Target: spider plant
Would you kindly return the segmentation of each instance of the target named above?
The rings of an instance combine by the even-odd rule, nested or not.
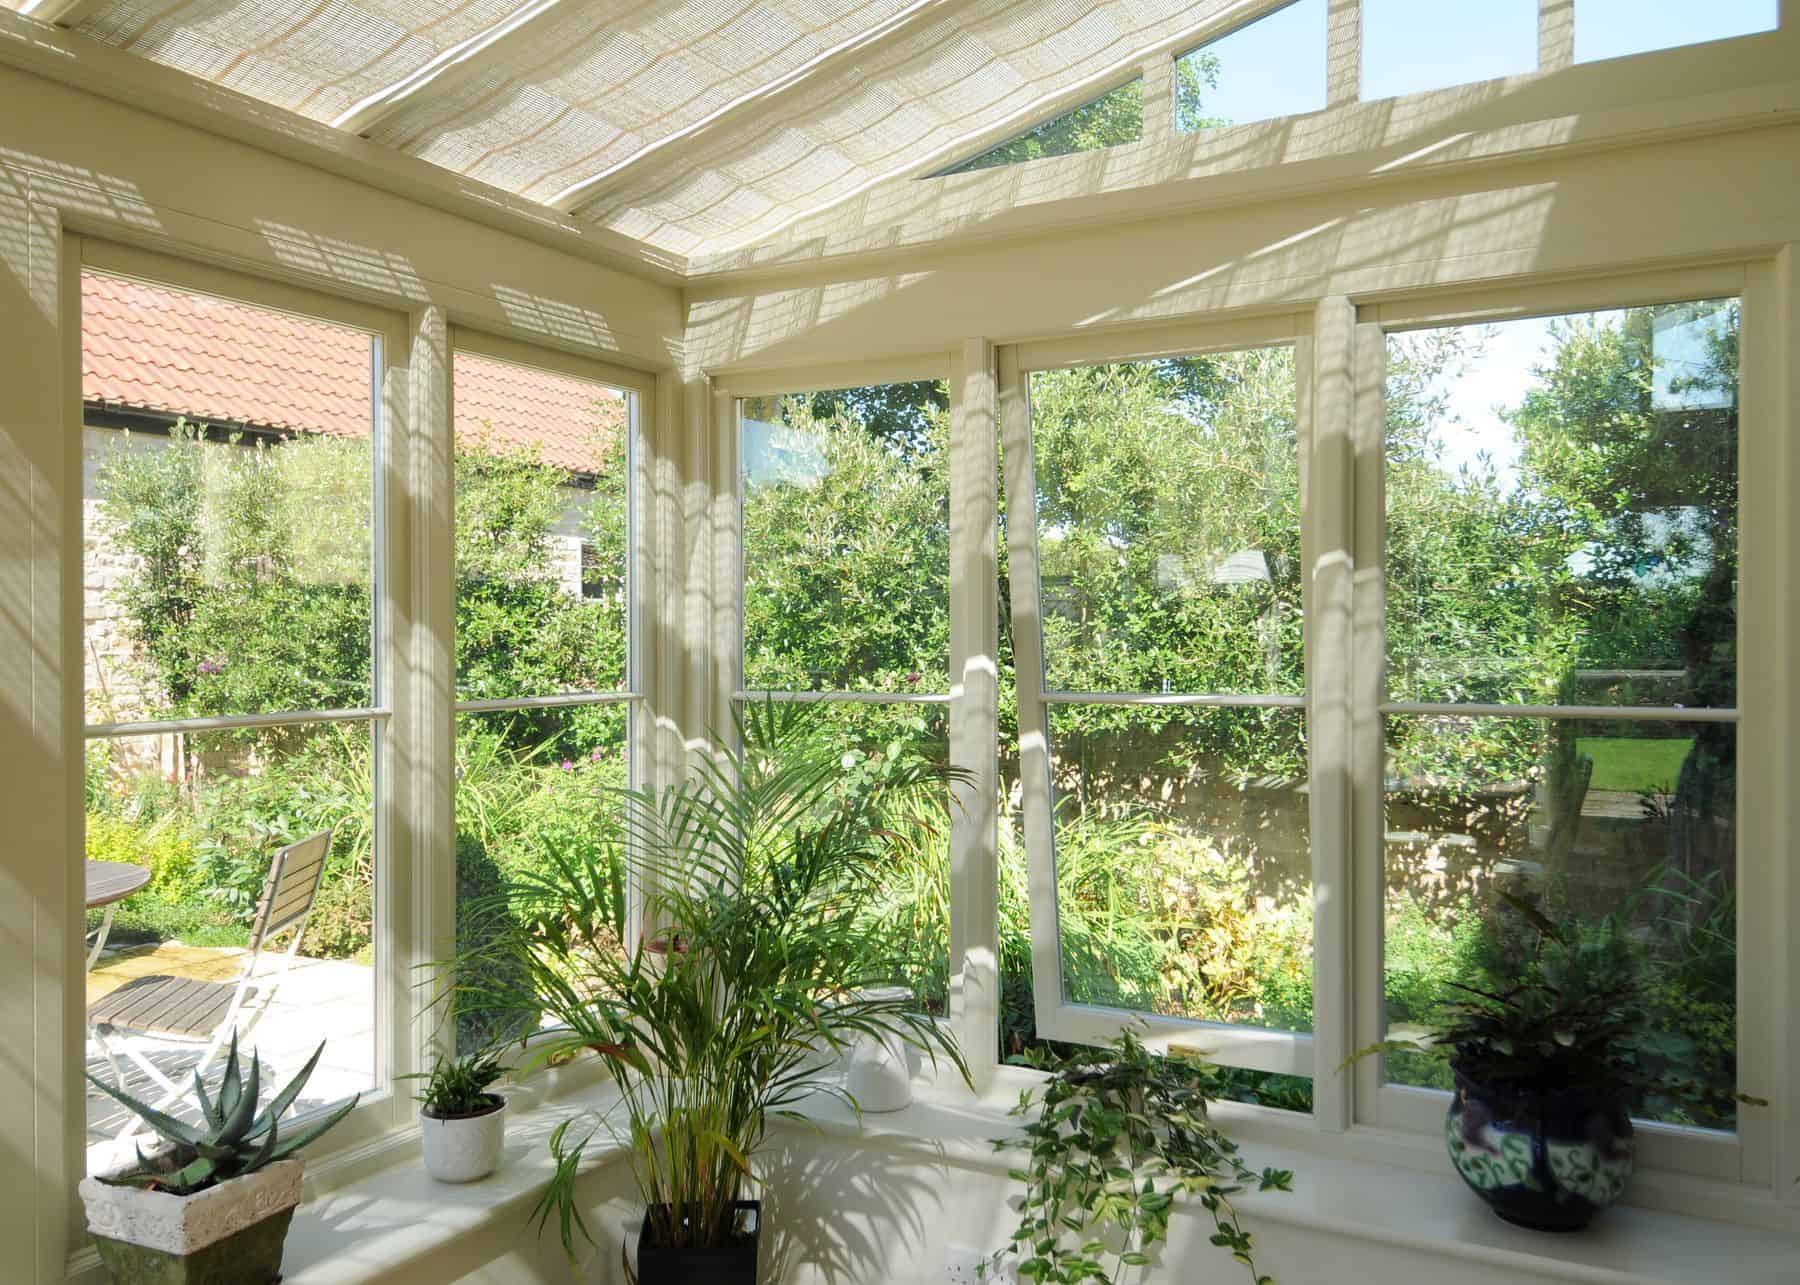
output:
[[[952,770],[923,762],[898,765],[862,790],[844,790],[839,755],[810,733],[811,708],[770,702],[734,716],[742,756],[702,755],[688,781],[665,790],[625,791],[628,878],[640,892],[645,928],[629,946],[585,914],[562,915],[568,931],[550,936],[522,927],[495,933],[484,951],[506,955],[510,968],[480,967],[492,959],[458,960],[453,975],[501,979],[502,984],[452,989],[452,1002],[491,1013],[542,1009],[554,1027],[531,1045],[523,1070],[588,1051],[610,1063],[621,1104],[607,1120],[558,1130],[554,1150],[559,1172],[537,1209],[540,1229],[553,1215],[572,1259],[581,1225],[571,1181],[584,1146],[604,1126],[625,1146],[656,1244],[669,1248],[716,1248],[732,1243],[738,1202],[754,1179],[753,1160],[773,1117],[792,1116],[809,1094],[847,1096],[833,1077],[828,1054],[863,1036],[898,1039],[969,1074],[951,1035],[911,1001],[868,995],[920,975],[921,961],[895,958],[893,936],[871,931],[869,911],[882,897],[887,812],[946,789]],[[496,900],[522,926],[581,902],[607,878],[586,853],[546,852],[541,869],[514,880]],[[651,942],[678,943],[680,948],[651,951]]]

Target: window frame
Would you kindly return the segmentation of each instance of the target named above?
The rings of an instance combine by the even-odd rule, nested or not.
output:
[[[990,1023],[964,987],[963,962],[971,951],[989,950],[997,961],[997,814],[993,796],[998,757],[996,585],[992,532],[997,522],[997,489],[992,462],[995,447],[992,348],[980,340],[953,354],[917,354],[852,363],[721,374],[711,384],[720,486],[733,505],[723,556],[729,625],[712,636],[726,641],[727,655],[713,657],[730,709],[749,701],[928,706],[944,708],[951,764],[971,772],[972,782],[950,786],[948,1020],[957,1027],[959,1042],[978,1086],[998,1062],[998,1013]],[[945,587],[951,633],[943,687],[931,691],[892,693],[832,690],[778,691],[745,687],[745,477],[741,462],[742,402],[751,398],[868,387],[928,380],[945,383],[949,392],[948,488],[950,497],[949,580]],[[984,474],[977,463],[985,454],[990,462]]]
[[[1384,719],[1391,714],[1449,713],[1476,716],[1570,719],[1586,715],[1643,720],[1732,722],[1738,729],[1740,771],[1736,797],[1739,886],[1737,1017],[1739,1090],[1773,1099],[1780,1085],[1770,1032],[1778,1014],[1770,988],[1755,981],[1787,970],[1762,907],[1780,894],[1775,864],[1763,854],[1780,851],[1768,778],[1747,766],[1777,756],[1781,728],[1772,702],[1752,693],[1775,690],[1781,661],[1772,616],[1792,567],[1783,556],[1769,488],[1783,469],[1775,417],[1765,413],[1767,368],[1755,355],[1764,340],[1754,332],[1776,321],[1767,283],[1749,264],[1728,264],[1431,294],[1365,304],[1357,310],[1352,356],[1356,382],[1353,555],[1357,588],[1351,681],[1354,730],[1348,750],[1355,782],[1351,850],[1355,904],[1355,1047],[1366,1047],[1385,1038],[1385,966]],[[1739,379],[1739,473],[1738,704],[1733,708],[1633,707],[1629,708],[1389,700],[1386,690],[1385,365],[1389,334],[1729,297],[1741,300],[1743,348]],[[1775,1132],[1767,1126],[1770,1108],[1741,1104],[1735,1133],[1633,1120],[1638,1160],[1652,1186],[1657,1171],[1767,1187],[1774,1179]],[[1372,1055],[1355,1066],[1355,1122],[1377,1129],[1420,1134],[1440,1132],[1446,1092],[1385,1083],[1381,1057]]]
[[[623,394],[626,405],[626,625],[627,655],[622,687],[602,692],[569,691],[498,699],[464,700],[457,697],[454,643],[448,659],[451,698],[449,711],[452,776],[457,721],[464,715],[524,710],[572,709],[591,705],[618,704],[627,707],[627,788],[639,792],[657,779],[651,761],[653,742],[645,679],[649,618],[646,579],[648,540],[642,518],[650,451],[643,448],[645,425],[655,422],[655,376],[607,362],[539,347],[453,323],[447,329],[444,433],[449,437],[449,508],[453,528],[455,499],[455,354],[460,353],[601,385]],[[633,949],[643,930],[644,889],[633,879],[627,887],[626,946]],[[443,936],[441,958],[447,958],[454,949],[454,893],[451,889]],[[456,574],[452,547],[449,592],[453,635]],[[452,792],[452,831],[454,835],[454,796]]]
[[[371,692],[367,705],[324,710],[275,711],[220,717],[156,719],[124,723],[86,724],[83,701],[82,743],[148,734],[244,727],[290,727],[345,721],[369,727],[371,739],[373,876],[371,937],[376,946],[371,981],[373,1049],[372,1084],[353,1111],[311,1150],[320,1158],[364,1146],[410,1123],[410,1099],[398,1089],[398,1079],[423,1065],[423,1051],[413,1033],[419,1003],[410,970],[414,934],[413,893],[420,875],[416,858],[399,844],[398,808],[406,796],[395,698],[412,666],[400,639],[405,599],[413,591],[400,506],[407,491],[409,419],[403,386],[411,355],[412,334],[405,315],[320,291],[112,241],[68,233],[66,240],[75,277],[76,311],[65,338],[79,368],[86,323],[79,306],[78,276],[89,271],[294,315],[371,335],[371,501],[374,524],[371,543]],[[70,1101],[85,1101],[85,1022],[77,1022],[69,1032]],[[79,388],[74,418],[83,418]]]
[[[1380,1040],[1384,992],[1381,713],[1399,705],[1385,698],[1384,470],[1386,334],[1401,331],[1732,296],[1741,302],[1739,687],[1781,693],[1782,591],[1800,560],[1781,518],[1791,464],[1782,443],[1784,336],[1791,336],[1791,278],[1775,260],[1744,259],[1643,271],[1583,274],[1551,272],[1470,289],[1407,288],[1361,296],[1327,295],[1297,309],[966,345],[948,360],[914,356],[719,377],[712,387],[719,481],[739,507],[729,535],[730,655],[717,657],[732,699],[763,695],[742,689],[742,553],[737,398],[951,375],[952,497],[1004,485],[1008,513],[1036,513],[1027,388],[1032,370],[1289,344],[1295,346],[1305,607],[1306,684],[1314,902],[1314,1032],[1293,1034],[1148,1017],[1151,1044],[1207,1048],[1223,1063],[1313,1076],[1313,1116],[1242,1106],[1245,1116],[1288,1135],[1345,1133],[1345,1154],[1428,1165],[1443,1126],[1444,1092],[1384,1084],[1375,1058],[1339,1069],[1352,1050]],[[1738,1057],[1742,1090],[1776,1100],[1786,1062],[1779,991],[1765,982],[1800,969],[1800,947],[1781,932],[1795,889],[1774,858],[1785,838],[1782,711],[1776,701],[1740,699]],[[1800,1124],[1779,1100],[1772,1107],[1741,1106],[1736,1134],[1639,1121],[1635,1204],[1688,1209],[1697,1176],[1725,1203],[1737,1192],[1782,1192],[1779,1176],[1800,1160]],[[1103,1043],[1145,1014],[1061,1003],[1048,797],[1041,797],[1026,828],[1038,1028],[1046,1037]],[[1045,760],[1043,689],[1034,521],[1008,526],[1021,762],[1028,797]],[[995,896],[962,861],[963,844],[953,837],[952,918],[995,913]],[[1003,474],[966,444],[965,416],[980,409],[984,377],[993,396]],[[966,541],[952,535],[952,613],[992,589]],[[979,700],[958,707],[953,689],[963,662],[953,622],[951,728],[983,716]],[[962,1036],[979,1086],[995,1052]],[[1169,701],[1155,693],[1076,694],[1151,706]],[[788,693],[776,699],[831,699],[831,693]]]
[[[1151,1047],[1201,1049],[1219,1064],[1319,1079],[1315,1034],[1190,1020],[1066,1000],[1062,985],[1063,966],[1057,898],[1049,710],[1052,705],[1110,704],[1149,709],[1174,705],[1297,709],[1311,721],[1310,642],[1307,683],[1302,694],[1163,694],[1143,692],[1068,692],[1045,686],[1034,442],[1030,421],[1030,375],[1045,370],[1282,346],[1294,347],[1302,560],[1309,567],[1313,560],[1313,534],[1306,516],[1311,473],[1312,399],[1308,392],[1311,318],[1302,313],[1283,313],[1252,318],[1162,325],[1109,335],[1027,342],[1000,350],[1001,439],[1009,520],[1007,531],[1020,746],[1021,822],[1028,860],[1035,1016],[1040,1038],[1081,1043],[1103,1043],[1135,1024]],[[1309,801],[1309,828],[1318,824],[1316,798]],[[1303,602],[1311,598],[1310,577],[1303,581]],[[1308,730],[1309,758],[1316,753]],[[1325,961],[1315,960],[1315,977]]]

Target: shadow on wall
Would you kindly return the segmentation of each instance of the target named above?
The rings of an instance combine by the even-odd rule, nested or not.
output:
[[[791,1285],[868,1285],[872,1282],[936,1279],[924,1255],[942,1239],[932,1230],[942,1223],[944,1193],[950,1189],[949,1165],[942,1161],[928,1163],[876,1147],[818,1146],[815,1138],[776,1139],[764,1151],[764,1228],[761,1279]]]

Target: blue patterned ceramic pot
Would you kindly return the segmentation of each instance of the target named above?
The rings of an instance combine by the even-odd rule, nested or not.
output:
[[[1616,1097],[1606,1098],[1583,1091],[1533,1091],[1486,1086],[1456,1068],[1456,1089],[1445,1123],[1450,1158],[1464,1181],[1506,1221],[1537,1230],[1570,1232],[1586,1226],[1596,1214],[1621,1198],[1633,1167],[1633,1132],[1628,1113]]]

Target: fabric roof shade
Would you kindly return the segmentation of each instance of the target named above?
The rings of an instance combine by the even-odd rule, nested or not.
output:
[[[807,215],[854,198],[884,178],[927,174],[1138,74],[1141,61],[1276,6],[1256,0],[912,0],[582,0],[323,0],[0,0],[28,14],[65,21],[86,36],[372,140],[466,177],[595,222],[669,254],[687,255],[757,245]]]

